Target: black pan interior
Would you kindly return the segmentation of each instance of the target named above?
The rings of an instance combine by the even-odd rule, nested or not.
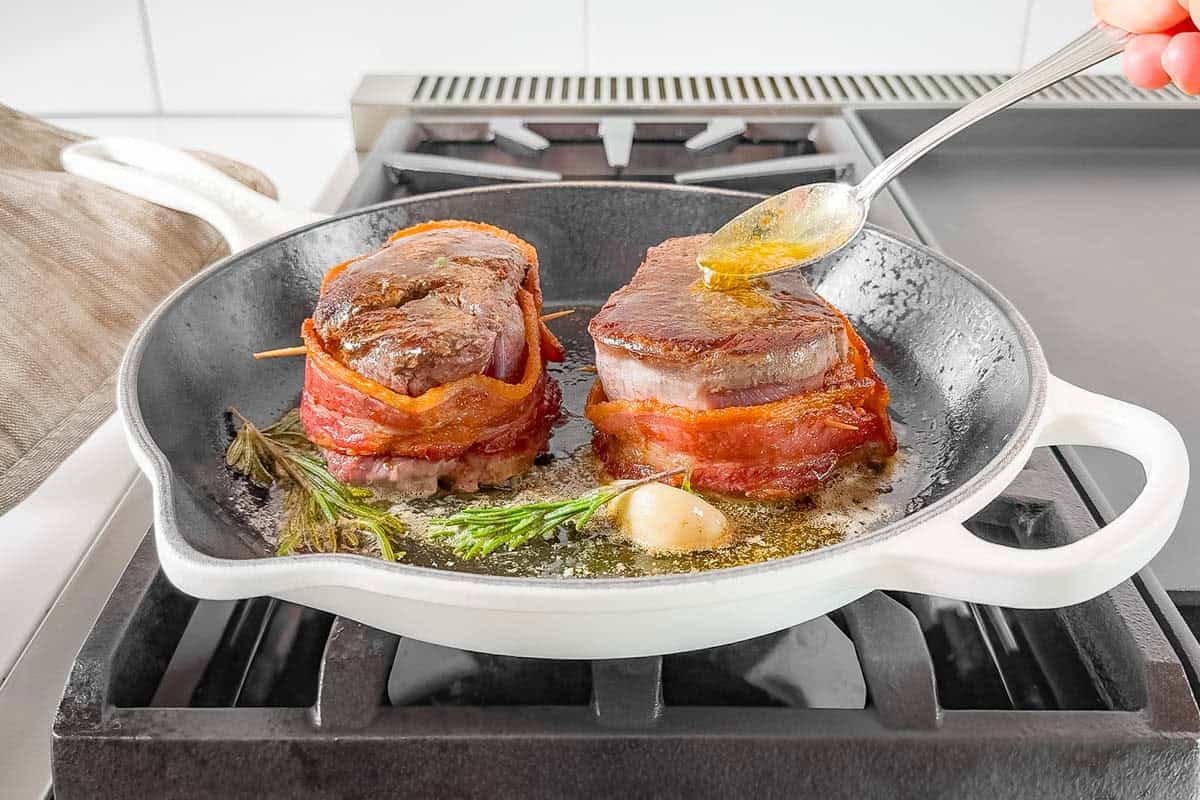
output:
[[[300,324],[311,310],[322,274],[330,266],[380,244],[392,231],[427,219],[454,218],[486,221],[514,232],[538,247],[547,304],[594,309],[631,276],[647,247],[669,237],[711,231],[757,200],[744,193],[656,185],[607,183],[504,187],[423,196],[369,209],[279,239],[226,260],[175,298],[140,336],[145,340],[140,359],[129,364],[126,379],[134,382],[136,407],[154,444],[164,453],[173,473],[171,498],[181,534],[196,549],[213,557],[258,558],[267,552],[246,521],[255,512],[232,487],[222,456],[229,434],[223,411],[232,404],[252,419],[269,421],[296,404],[302,381],[301,359],[251,360],[250,352],[296,343]],[[934,255],[869,228],[853,246],[811,276],[818,291],[847,314],[868,343],[892,394],[892,411],[913,478],[899,484],[890,500],[902,514],[913,512],[964,484],[995,456],[1016,431],[1031,399],[1033,345],[1004,307],[967,274]],[[580,411],[591,375],[560,372],[568,411]],[[566,342],[587,357],[583,313],[565,325]],[[556,449],[586,442],[586,429],[573,424],[556,436]]]

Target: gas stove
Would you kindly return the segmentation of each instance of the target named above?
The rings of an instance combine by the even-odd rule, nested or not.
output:
[[[825,617],[758,639],[704,651],[599,662],[541,661],[459,651],[393,636],[329,614],[267,598],[221,603],[189,598],[166,581],[148,536],[134,556],[77,657],[54,725],[54,793],[57,798],[142,797],[344,797],[390,793],[414,796],[742,796],[1103,797],[1195,797],[1200,790],[1200,646],[1185,620],[1200,620],[1200,596],[1180,594],[1171,601],[1148,569],[1091,602],[1053,611],[1012,610],[902,593],[873,593]],[[375,77],[365,79],[353,106],[362,170],[343,207],[349,209],[414,194],[501,181],[654,180],[771,192],[807,181],[859,179],[876,156],[841,114],[843,106],[950,108],[995,85],[1003,76],[780,76],[583,78],[512,76]],[[1011,487],[968,524],[977,535],[1015,547],[1054,547],[1089,535],[1108,511],[1072,451],[1040,449]],[[1067,82],[1034,102],[1045,107],[1183,103],[1168,93],[1138,93],[1114,80],[1086,77]],[[872,220],[914,238],[924,230],[894,197],[880,196]]]

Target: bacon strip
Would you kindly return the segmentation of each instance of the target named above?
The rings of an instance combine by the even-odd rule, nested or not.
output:
[[[434,493],[441,483],[458,492],[474,492],[482,485],[493,485],[528,470],[545,447],[561,400],[557,383],[549,379],[544,384],[542,405],[529,430],[523,433],[514,430],[485,444],[473,446],[451,458],[426,457],[421,458],[392,455],[350,456],[330,450],[325,451],[328,469],[339,481],[354,485],[383,485],[403,488],[406,493],[422,495]]]

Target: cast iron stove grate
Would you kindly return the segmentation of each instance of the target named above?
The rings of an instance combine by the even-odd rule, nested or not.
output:
[[[226,604],[194,600],[174,590],[163,575],[148,537],[108,602],[71,673],[55,727],[54,782],[56,798],[189,797],[512,796],[793,796],[804,791],[832,799],[871,796],[1022,797],[1194,797],[1200,788],[1200,721],[1190,676],[1199,665],[1171,643],[1188,634],[1148,574],[1086,604],[1050,611],[1016,611],[874,592],[825,619],[770,637],[704,652],[608,662],[555,662],[471,654],[403,640],[330,615],[265,598]],[[1013,486],[971,523],[977,534],[1025,547],[1065,543],[1095,530],[1095,521],[1056,455],[1040,449]],[[851,664],[828,654],[853,645]]]

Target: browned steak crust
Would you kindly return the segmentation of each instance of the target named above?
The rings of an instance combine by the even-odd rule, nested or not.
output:
[[[705,287],[695,260],[709,234],[668,240],[650,249],[630,283],[614,293],[588,326],[597,348],[597,369],[610,399],[651,399],[695,409],[758,404],[819,386],[826,371],[845,360],[848,344],[841,317],[814,292],[799,272],[784,273],[720,292]]]
[[[430,388],[473,374],[487,374],[511,381],[523,364],[524,326],[516,294],[530,266],[517,246],[485,232],[467,229],[437,229],[397,239],[364,259],[351,263],[326,286],[313,313],[314,326],[330,353],[356,372],[404,394],[417,395]]]

